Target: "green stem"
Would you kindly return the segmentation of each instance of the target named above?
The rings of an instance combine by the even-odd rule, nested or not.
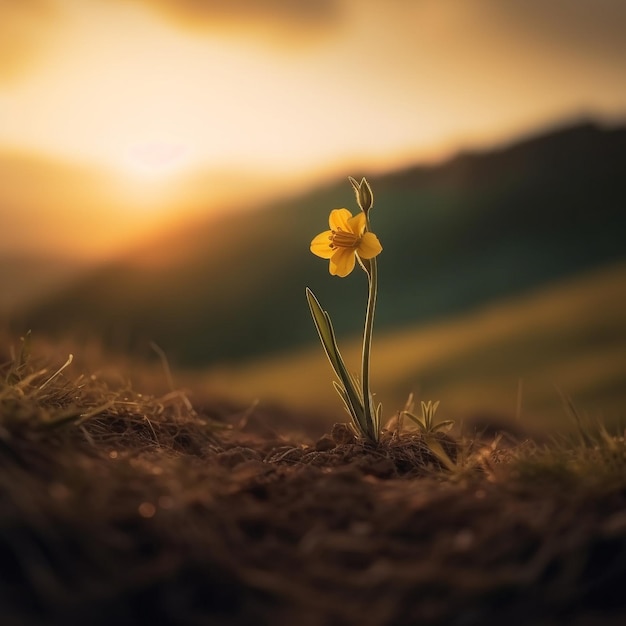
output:
[[[370,389],[370,361],[371,343],[375,310],[377,291],[377,263],[375,257],[365,263],[369,289],[364,331],[362,357],[362,369],[361,374],[365,421],[370,431],[367,434],[370,439],[378,442],[379,428],[376,417],[376,410],[373,404],[373,400]],[[366,230],[369,230],[369,221],[366,214]]]

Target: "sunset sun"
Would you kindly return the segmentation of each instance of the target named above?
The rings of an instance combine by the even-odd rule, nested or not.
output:
[[[147,179],[161,179],[166,178],[183,170],[189,163],[190,148],[181,142],[157,141],[131,143],[127,148],[123,161],[125,171],[137,177]]]

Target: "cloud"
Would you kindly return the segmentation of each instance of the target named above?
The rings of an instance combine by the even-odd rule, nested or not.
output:
[[[14,81],[23,75],[25,71],[42,59],[50,23],[56,16],[55,0],[0,0],[0,82],[6,83]]]
[[[322,32],[337,23],[343,4],[342,0],[123,0],[123,1],[143,4],[148,8],[159,11],[163,15],[189,29],[210,29],[228,27],[264,27],[272,30],[279,29],[285,34],[293,33],[297,34]]]

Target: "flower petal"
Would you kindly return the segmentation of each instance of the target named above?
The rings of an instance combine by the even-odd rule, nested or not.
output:
[[[355,235],[360,236],[364,232],[366,224],[366,218],[364,212],[359,212],[358,214],[348,220],[347,226]]]
[[[350,229],[348,225],[348,220],[353,216],[348,209],[342,208],[340,209],[333,209],[330,214],[329,219],[329,225],[331,230],[337,230],[341,229],[347,233]]]
[[[359,245],[357,249],[357,252],[362,259],[370,259],[378,255],[382,250],[382,246],[374,233],[370,232],[365,232],[362,237]]]
[[[330,260],[329,270],[332,275],[336,275],[340,277],[345,277],[352,272],[355,266],[355,252],[353,249],[343,248],[339,248],[335,253]]]
[[[332,232],[328,230],[316,236],[311,242],[310,247],[311,252],[319,257],[326,259],[330,259],[336,251],[336,250],[330,247]]]

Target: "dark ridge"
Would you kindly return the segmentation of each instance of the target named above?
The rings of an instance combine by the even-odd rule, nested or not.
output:
[[[370,178],[376,201],[371,221],[384,246],[380,261],[380,297],[377,321],[379,331],[455,315],[495,300],[520,293],[625,258],[626,129],[585,123],[530,138],[489,152],[464,153],[438,166],[413,168]],[[356,207],[350,186],[343,180],[300,196],[252,211],[234,213],[173,233],[100,270],[19,314],[19,328],[85,337],[96,335],[115,348],[139,350],[155,340],[175,363],[193,367],[279,352],[316,341],[304,296],[304,286],[310,286],[331,314],[338,334],[359,333],[366,287],[360,271],[346,280],[329,277],[325,263],[307,251],[312,236],[325,229],[329,210],[339,206]]]

